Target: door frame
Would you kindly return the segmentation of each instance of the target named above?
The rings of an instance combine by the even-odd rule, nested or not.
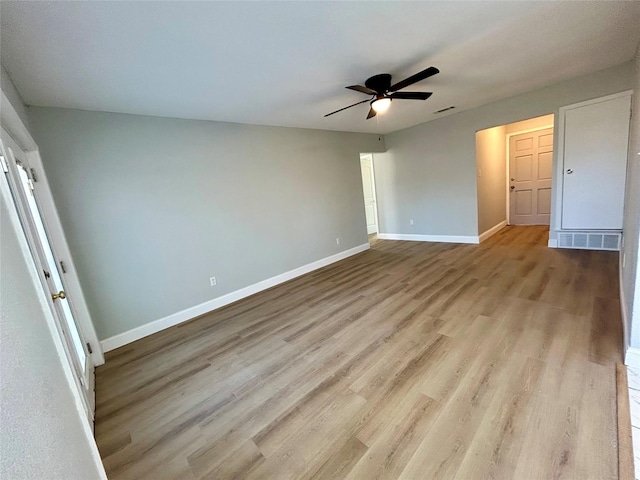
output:
[[[11,200],[7,202],[8,208],[12,208],[17,213],[21,223],[23,232],[29,246],[31,257],[38,273],[39,281],[55,320],[58,334],[63,341],[65,355],[75,374],[75,384],[82,396],[85,413],[88,419],[92,422],[95,409],[95,379],[93,361],[90,354],[87,341],[81,327],[78,323],[73,301],[70,297],[56,303],[50,296],[60,290],[69,291],[65,277],[67,272],[58,266],[59,257],[54,248],[49,228],[46,224],[34,187],[33,176],[26,154],[4,128],[0,128],[2,136],[0,153],[3,157],[4,182],[6,182]],[[69,328],[77,330],[81,344],[81,355],[77,354],[78,347],[73,340],[74,332]],[[38,233],[38,218],[43,224],[46,237],[44,241]],[[34,213],[30,205],[29,195],[33,196],[38,211]],[[54,266],[46,260],[48,248],[53,256]],[[24,184],[22,177],[23,171],[28,180],[28,185]],[[60,302],[66,302],[67,312]],[[57,284],[55,278],[59,279]]]
[[[0,126],[24,153],[26,163],[37,178],[33,192],[37,203],[49,238],[49,242],[57,260],[63,259],[65,268],[64,279],[66,292],[69,296],[68,300],[83,339],[90,344],[91,353],[87,352],[89,359],[89,369],[104,363],[104,355],[93,324],[77,275],[76,270],[55,206],[42,164],[37,146],[27,129],[4,93],[0,91],[1,99]],[[66,373],[71,373],[77,401],[82,405],[82,409],[92,428],[95,407],[94,392],[94,372],[88,374],[89,384],[86,389],[90,396],[86,398],[82,381],[74,372],[73,362],[69,348],[62,336],[63,327],[59,324],[59,319],[54,315],[55,307],[51,298],[45,294],[48,289],[36,267],[39,264],[29,246],[34,240],[29,232],[22,227],[19,214],[21,208],[14,199],[9,183],[9,178],[2,172],[0,184],[2,191],[2,197],[6,199],[11,211],[15,214],[24,236],[37,280],[45,300],[39,299],[50,308],[46,315],[55,342]],[[11,171],[10,157],[5,155],[5,159]]]
[[[554,148],[555,146],[555,135],[556,131],[555,122],[553,124],[515,132],[509,133],[505,135],[506,147],[506,167],[505,188],[507,193],[506,196],[506,215],[507,225],[511,225],[510,218],[510,177],[511,179],[510,170],[510,140],[512,136],[524,134],[552,128],[554,129]],[[552,189],[553,187],[553,177],[552,178]],[[551,174],[553,175],[553,169]]]
[[[362,176],[362,163],[361,163],[363,159],[369,158],[371,162],[371,177],[373,194],[374,202],[374,215],[376,223],[377,235],[380,231],[380,227],[378,213],[378,207],[377,192],[375,178],[375,174],[374,157],[372,153],[360,153],[360,166],[361,178]],[[364,202],[364,189],[363,191],[363,204]]]
[[[633,90],[627,90],[618,93],[604,96],[573,104],[564,106],[559,108],[558,120],[557,136],[553,144],[558,146],[558,152],[554,156],[556,159],[555,173],[557,180],[554,186],[556,190],[554,195],[555,203],[552,207],[553,214],[550,229],[553,231],[563,231],[562,224],[563,195],[564,191],[564,167],[565,153],[564,151],[566,112],[573,109],[604,102],[615,99],[627,96],[632,97],[634,92]]]
[[[34,185],[34,193],[36,197],[53,248],[58,258],[64,258],[66,272],[64,278],[69,295],[73,299],[72,303],[81,329],[86,341],[90,343],[92,352],[90,356],[95,367],[105,363],[103,350],[94,327],[84,294],[77,273],[71,252],[68,245],[45,172],[38,147],[33,138],[4,93],[1,91],[1,101],[0,124],[25,153],[29,165],[35,172],[37,180]]]

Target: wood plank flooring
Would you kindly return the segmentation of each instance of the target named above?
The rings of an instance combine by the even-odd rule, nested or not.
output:
[[[109,479],[593,479],[617,479],[616,363],[622,360],[617,253],[548,249],[546,227],[507,227],[480,246],[375,240],[368,251],[107,354],[107,364],[97,369],[96,437]]]

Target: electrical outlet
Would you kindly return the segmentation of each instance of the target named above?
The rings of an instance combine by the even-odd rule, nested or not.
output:
[[[217,281],[215,275],[214,277],[210,277],[210,286],[212,286],[212,287],[217,285]]]
[[[409,221],[409,225],[414,225],[414,219],[410,219]]]
[[[341,240],[338,236],[338,238],[336,238],[336,244],[339,245],[340,245]]]

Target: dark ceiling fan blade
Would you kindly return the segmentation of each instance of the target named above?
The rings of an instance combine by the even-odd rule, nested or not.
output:
[[[368,114],[367,119],[369,119],[373,117],[377,114],[375,110],[371,107]]]
[[[370,102],[370,100],[368,99],[348,106],[332,112],[328,114],[324,115],[324,117],[328,117],[329,116],[347,109],[358,105],[366,102]]]
[[[408,86],[418,82],[436,74],[440,72],[436,67],[430,67],[403,80],[391,86],[387,91],[393,92],[407,87]]]
[[[376,95],[377,93],[376,91],[361,85],[351,85],[353,86],[349,86],[345,87],[345,88],[353,90],[370,95]]]
[[[396,99],[422,100],[428,99],[432,94],[432,92],[397,92],[390,95],[389,94],[389,98]]]

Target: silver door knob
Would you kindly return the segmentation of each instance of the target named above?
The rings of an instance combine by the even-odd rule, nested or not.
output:
[[[566,170],[567,175],[568,174],[572,174],[573,173],[573,169],[570,169],[570,168]]]

